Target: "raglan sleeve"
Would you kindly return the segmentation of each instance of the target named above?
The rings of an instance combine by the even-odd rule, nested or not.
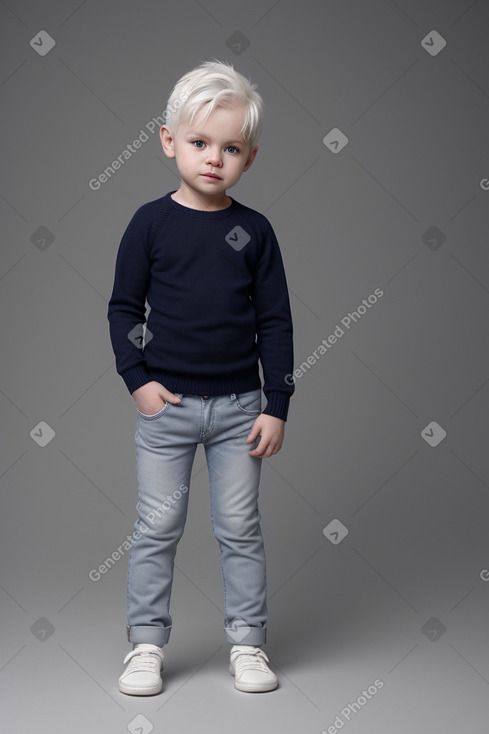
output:
[[[264,381],[263,390],[268,402],[263,413],[287,420],[290,399],[295,389],[294,381],[290,379],[293,371],[293,327],[287,283],[283,260],[275,232],[267,219],[263,218],[261,228],[261,248],[254,276],[253,299],[256,317],[256,337],[259,357],[263,372]]]
[[[122,237],[117,254],[112,292],[108,305],[107,317],[109,322],[109,334],[116,362],[116,371],[123,379],[131,395],[139,387],[152,380],[147,371],[143,350],[143,325],[146,321],[146,299],[150,278],[150,240],[152,220],[148,213],[147,205],[143,205],[135,212]]]

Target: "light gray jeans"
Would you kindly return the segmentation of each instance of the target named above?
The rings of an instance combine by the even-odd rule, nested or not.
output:
[[[211,516],[213,530],[220,548],[224,598],[224,634],[227,641],[234,644],[261,645],[265,643],[267,618],[265,557],[258,505],[258,492],[262,459],[248,455],[259,441],[247,444],[246,439],[254,421],[261,411],[261,393],[259,389],[244,393],[215,396],[178,395],[182,401],[177,405],[166,403],[158,413],[149,416],[137,410],[136,451],[138,490],[137,517],[129,557],[127,595],[127,633],[129,642],[163,645],[168,641],[171,630],[170,601],[175,553],[186,522],[191,472],[198,442],[203,444],[209,473]]]

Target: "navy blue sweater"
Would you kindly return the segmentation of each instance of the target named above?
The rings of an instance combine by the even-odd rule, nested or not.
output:
[[[122,238],[116,260],[113,290],[108,307],[110,337],[116,360],[116,370],[122,377],[130,393],[149,381],[156,380],[173,392],[201,395],[237,394],[262,387],[258,366],[260,360],[264,377],[263,391],[267,399],[264,413],[286,420],[290,397],[295,389],[284,378],[293,371],[293,331],[286,277],[276,235],[265,216],[233,200],[228,208],[216,211],[202,211],[186,207],[174,201],[169,194],[141,206],[134,214]],[[146,322],[146,299],[150,308],[144,349],[141,342],[142,324]]]

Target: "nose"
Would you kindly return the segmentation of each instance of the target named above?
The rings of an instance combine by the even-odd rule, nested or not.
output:
[[[222,163],[219,148],[213,147],[214,148],[209,148],[208,153],[207,162],[213,166],[220,167]]]

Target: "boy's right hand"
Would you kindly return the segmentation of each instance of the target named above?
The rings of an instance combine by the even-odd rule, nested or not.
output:
[[[154,415],[162,409],[166,402],[177,404],[181,402],[181,398],[168,390],[160,383],[156,381],[150,381],[134,391],[132,395],[136,402],[139,411],[147,415]]]

